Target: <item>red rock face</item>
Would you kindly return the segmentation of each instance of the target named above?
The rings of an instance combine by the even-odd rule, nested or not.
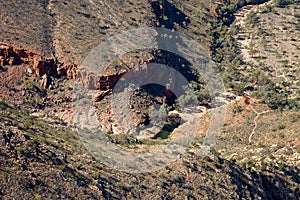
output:
[[[47,74],[52,76],[56,76],[57,74],[57,69],[56,63],[54,59],[44,59],[44,58],[39,56],[35,56],[33,60],[33,67],[35,71],[35,73],[39,76],[43,76],[41,75]]]
[[[57,66],[57,71],[58,75],[66,76],[67,78],[72,79],[76,79],[77,73],[77,65],[75,64],[61,64]]]
[[[100,76],[92,73],[88,73],[87,71],[83,70],[79,71],[76,64],[70,64],[66,63],[58,64],[54,58],[44,58],[41,54],[35,53],[27,49],[19,49],[5,43],[0,43],[0,66],[9,65],[13,65],[28,64],[32,66],[37,76],[42,76],[46,74],[49,76],[64,76],[75,81],[76,77],[78,80],[83,82],[85,87],[89,89],[106,91],[112,89],[117,82],[127,71],[127,70],[116,71],[112,66],[106,71],[104,75]],[[154,61],[152,57],[145,61],[145,63],[150,63]],[[138,72],[136,75],[137,76],[141,75]]]
[[[27,64],[32,65],[35,71],[36,75],[41,76],[45,74],[49,75],[50,76],[55,76],[59,75],[66,76],[70,79],[75,79],[77,74],[77,65],[75,64],[57,64],[55,58],[45,58],[41,55],[30,51],[31,50],[23,49],[19,49],[12,46],[4,43],[0,43],[0,66],[9,65],[14,65]]]
[[[11,64],[16,65],[21,64],[23,63],[28,64],[33,60],[34,56],[39,55],[28,50],[24,49],[19,49],[4,43],[0,43],[0,60],[2,65],[6,65]],[[14,61],[10,63],[11,60],[13,60]]]
[[[84,70],[79,71],[76,64],[63,63],[61,64],[57,63],[55,58],[44,58],[41,54],[35,53],[27,49],[20,49],[12,46],[5,43],[0,43],[0,66],[9,65],[13,65],[28,64],[32,66],[37,76],[43,76],[45,73],[49,76],[64,76],[75,81],[76,77],[78,80],[83,82],[85,87],[89,89],[106,91],[112,89],[118,81],[128,70],[124,69],[120,71],[116,71],[113,67],[109,67],[107,71],[101,76],[88,72]],[[150,63],[154,61],[154,57],[150,57],[145,63]],[[138,72],[132,75],[135,76],[142,76]]]

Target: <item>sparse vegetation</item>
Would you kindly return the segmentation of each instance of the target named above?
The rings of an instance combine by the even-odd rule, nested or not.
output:
[[[180,68],[181,72],[190,79],[190,90],[177,101],[183,106],[191,102],[206,107],[200,118],[192,122],[199,123],[199,133],[188,149],[187,153],[179,156],[177,161],[155,171],[132,174],[114,169],[117,165],[108,167],[89,152],[83,145],[72,121],[73,113],[72,104],[73,80],[69,80],[65,77],[53,77],[50,89],[41,89],[40,78],[27,72],[28,67],[34,67],[32,62],[17,66],[5,66],[5,71],[0,70],[1,99],[0,104],[0,199],[12,199],[16,198],[31,199],[238,199],[297,199],[299,195],[299,132],[299,81],[297,80],[299,60],[298,53],[299,6],[293,0],[274,0],[275,5],[268,3],[250,11],[244,19],[245,24],[236,22],[236,12],[246,12],[254,6],[244,6],[265,1],[239,0],[217,1],[152,1],[156,7],[146,1],[61,1],[19,2],[12,0],[4,4],[0,3],[0,14],[3,23],[0,29],[0,36],[12,43],[31,47],[36,51],[46,56],[54,56],[58,62],[75,62],[84,58],[88,52],[102,40],[118,33],[123,30],[151,25],[159,25],[176,30],[188,35],[200,43],[207,52],[211,53],[222,74],[227,91],[226,98],[228,103],[225,126],[213,133],[216,144],[210,146],[210,151],[203,153],[202,144],[212,138],[204,132],[211,121],[210,95],[200,75],[194,72],[187,62],[174,55],[160,52],[132,52],[117,59],[111,63],[112,71],[107,71],[108,76],[103,79],[107,82],[116,78],[115,74],[135,67],[147,61],[163,63]],[[151,151],[159,150],[173,139],[172,131],[181,126],[179,116],[169,118],[161,132],[149,139],[138,139],[135,135],[115,134],[113,124],[115,120],[111,112],[110,89],[105,86],[105,97],[100,101],[94,103],[102,121],[108,128],[107,137],[111,143],[133,153],[145,150],[151,156]],[[170,96],[170,85],[160,91],[155,87],[148,87],[158,93],[153,99],[140,92],[132,99],[130,108],[133,113],[138,113],[135,117],[140,129],[146,128],[147,120],[146,111],[152,100],[164,106],[155,112],[153,117],[158,119],[174,108],[175,98]],[[240,45],[240,40],[251,41],[246,47]],[[244,58],[245,51],[249,53],[250,57]],[[281,43],[290,45],[282,48]]]

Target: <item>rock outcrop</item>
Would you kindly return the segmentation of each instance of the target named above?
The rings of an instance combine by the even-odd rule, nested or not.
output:
[[[59,64],[55,58],[46,58],[40,54],[36,53],[33,52],[27,49],[20,49],[12,46],[5,43],[0,43],[0,66],[8,65],[12,66],[13,65],[27,64],[32,66],[37,76],[44,76],[42,75],[46,74],[49,76],[54,76],[54,77],[62,75],[67,77],[70,79],[75,79],[77,72],[76,74],[77,65],[75,64]]]
[[[57,69],[57,74],[60,76],[65,76],[70,79],[76,79],[77,73],[77,65],[73,63],[74,64],[63,64],[65,63],[57,65],[56,71]]]
[[[51,58],[50,59],[46,59],[40,56],[35,56],[33,60],[33,67],[35,71],[36,75],[41,76],[43,76],[45,74],[50,74],[48,75],[56,76],[57,75],[56,64],[55,60]]]
[[[22,63],[26,63],[28,64],[30,60],[33,60],[34,56],[38,54],[36,54],[29,51],[30,50],[20,49],[14,48],[14,47],[4,43],[0,43],[0,62],[1,66],[6,65],[17,65]]]

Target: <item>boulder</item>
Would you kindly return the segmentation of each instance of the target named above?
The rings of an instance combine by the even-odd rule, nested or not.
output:
[[[10,66],[14,65],[15,58],[13,57],[9,57],[8,62],[8,63]]]
[[[57,71],[58,75],[65,76],[69,79],[75,80],[77,75],[77,65],[73,63],[71,64],[61,64],[57,66]]]
[[[112,90],[108,90],[104,91],[99,91],[94,95],[93,100],[94,102],[98,102],[104,99],[105,96],[112,94]]]
[[[45,73],[42,77],[41,81],[40,82],[40,86],[45,89],[46,89],[50,86],[51,80],[51,78],[46,74]]]
[[[5,60],[3,56],[0,56],[0,66],[3,67],[4,65]]]

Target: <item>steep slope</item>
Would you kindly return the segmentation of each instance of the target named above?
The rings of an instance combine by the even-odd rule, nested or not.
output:
[[[40,1],[30,0],[28,1],[16,1],[2,2],[0,7],[1,23],[1,40],[2,40],[11,44],[14,44],[22,48],[26,47],[30,47],[34,52],[39,52],[47,56],[52,56],[54,51],[52,36],[55,23],[52,18],[47,8],[47,1]]]
[[[241,52],[246,63],[252,63],[257,68],[261,70],[277,85],[289,91],[288,98],[299,100],[299,82],[300,72],[299,67],[300,65],[298,56],[299,54],[299,39],[300,35],[298,26],[299,22],[298,13],[300,14],[299,5],[295,4],[291,4],[283,7],[276,6],[276,3],[272,2],[267,2],[269,3],[251,8],[240,12],[243,12],[244,19],[237,18],[237,25],[239,26],[238,41],[240,45]]]
[[[25,109],[21,112],[1,101],[1,149],[1,169],[0,174],[1,184],[0,192],[3,199],[59,199],[66,198],[75,199],[79,198],[94,199],[124,199],[128,198],[157,199],[163,199],[167,198],[178,199],[187,198],[192,199],[253,198],[276,199],[297,199],[299,195],[299,170],[295,167],[287,164],[283,166],[269,165],[261,171],[258,166],[250,162],[238,165],[222,159],[216,151],[202,160],[192,151],[185,157],[162,170],[152,173],[128,174],[110,169],[94,160],[82,145],[76,133],[65,126],[62,121],[54,117],[38,117],[30,115]]]

